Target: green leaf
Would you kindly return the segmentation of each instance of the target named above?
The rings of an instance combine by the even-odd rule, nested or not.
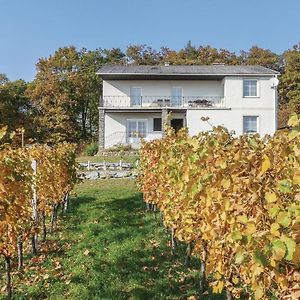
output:
[[[244,224],[247,224],[248,223],[248,219],[246,215],[241,215],[237,216],[237,222]]]
[[[232,236],[232,239],[235,240],[242,240],[242,236],[240,232],[238,231],[234,231],[231,236]]]
[[[295,114],[292,114],[288,121],[288,125],[294,127],[299,125],[299,122],[298,115],[294,113]]]
[[[296,247],[296,244],[294,240],[286,236],[282,236],[281,239],[284,242],[287,249],[286,260],[290,260],[289,261],[293,259],[293,255],[295,251]]]
[[[244,256],[243,252],[240,251],[236,253],[235,259],[235,263],[240,264],[244,261]]]
[[[291,193],[292,191],[292,185],[290,181],[286,179],[284,180],[282,180],[278,182],[278,187],[279,191],[281,191],[283,193]]]
[[[257,250],[254,253],[253,258],[255,262],[263,266],[267,266],[268,262],[266,257],[261,251]]]
[[[281,240],[277,239],[272,241],[272,248],[275,259],[280,260],[285,257],[286,251],[286,247],[284,243]]]
[[[287,227],[290,225],[291,221],[291,219],[288,212],[280,212],[277,217],[277,222],[281,225],[286,228]]]
[[[280,209],[278,205],[273,205],[269,208],[268,213],[269,211],[269,215],[271,218],[275,218],[277,215]]]

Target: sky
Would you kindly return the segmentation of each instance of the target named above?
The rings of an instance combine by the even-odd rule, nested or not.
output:
[[[22,79],[29,81],[33,80],[35,75],[35,65],[40,57],[47,57],[60,47],[73,45],[79,48],[85,47],[90,50],[98,48],[114,48],[119,47],[124,51],[129,44],[145,44],[159,50],[162,45],[177,50],[184,47],[190,39],[193,45],[208,45],[218,48],[224,48],[238,53],[242,50],[247,50],[253,45],[269,49],[276,53],[281,53],[300,42],[300,0],[0,0],[0,73],[5,73],[11,80]]]

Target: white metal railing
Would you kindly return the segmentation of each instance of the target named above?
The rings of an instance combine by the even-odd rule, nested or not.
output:
[[[109,148],[119,144],[126,145],[130,145],[134,148],[136,148],[140,146],[142,139],[144,139],[148,141],[160,138],[162,137],[162,132],[157,131],[157,132],[150,131],[137,133],[130,133],[122,131],[118,131],[111,134],[105,137],[105,148]]]
[[[178,96],[174,97],[170,96],[116,96],[111,95],[107,96],[103,96],[101,100],[100,105],[106,108],[126,108],[130,107],[135,108],[149,108],[172,107],[184,107],[197,108],[201,107],[208,108],[220,108],[225,107],[224,97],[218,96]]]

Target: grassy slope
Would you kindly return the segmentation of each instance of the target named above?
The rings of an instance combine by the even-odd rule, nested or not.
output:
[[[42,252],[38,258],[41,262],[37,268],[35,259],[25,261],[27,265],[25,274],[14,275],[16,290],[15,299],[65,299],[185,299],[189,296],[196,294],[198,266],[194,261],[194,267],[187,269],[182,264],[184,256],[184,247],[180,247],[176,255],[172,256],[169,245],[168,235],[159,222],[153,215],[144,212],[144,205],[140,195],[133,181],[125,180],[112,180],[108,181],[87,181],[77,187],[78,198],[74,200],[69,214],[64,217],[60,225],[60,238],[53,238],[45,247],[56,250],[47,254],[47,259]]]

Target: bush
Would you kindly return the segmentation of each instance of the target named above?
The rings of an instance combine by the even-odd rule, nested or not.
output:
[[[97,154],[98,150],[98,144],[94,142],[89,144],[85,147],[85,151],[86,155],[91,156],[93,156]]]

